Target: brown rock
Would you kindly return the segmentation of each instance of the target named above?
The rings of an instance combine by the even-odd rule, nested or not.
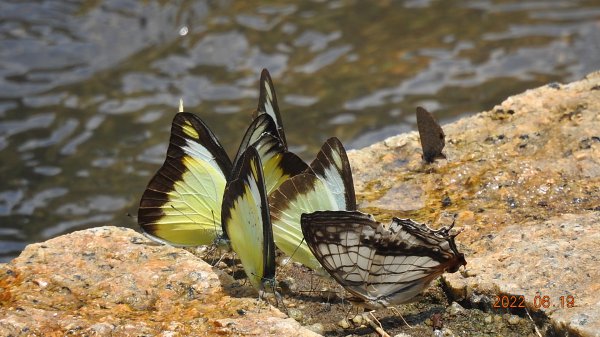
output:
[[[100,227],[64,235],[38,244],[28,245],[20,256],[9,263],[0,266],[0,336],[61,336],[66,335],[121,336],[160,335],[164,336],[231,335],[318,336],[284,315],[280,311],[252,298],[233,298],[224,293],[218,276],[206,262],[181,249],[155,244],[133,230],[114,227]]]
[[[427,165],[422,162],[417,132],[396,136],[358,151],[350,151],[349,156],[361,205],[377,216],[380,222],[391,216],[412,217],[424,222],[434,222],[447,213],[458,214],[457,227],[465,230],[456,238],[468,261],[467,272],[444,275],[456,296],[477,299],[485,294],[492,303],[496,294],[523,295],[529,311],[543,311],[559,334],[571,333],[583,336],[600,336],[600,303],[597,298],[600,286],[600,261],[598,254],[600,243],[600,93],[600,72],[596,72],[579,81],[555,88],[545,86],[511,97],[493,109],[445,126],[447,159]],[[424,207],[411,211],[404,205],[393,205],[394,193],[399,204],[407,200],[422,200]],[[548,309],[539,305],[535,295],[546,296],[550,303]],[[569,295],[574,297],[575,306],[567,309],[566,300]],[[452,203],[441,204],[447,196]]]

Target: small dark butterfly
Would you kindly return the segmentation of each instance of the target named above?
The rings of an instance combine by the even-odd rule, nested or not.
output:
[[[437,159],[445,159],[446,157],[442,152],[445,145],[445,135],[442,128],[431,113],[422,107],[417,107],[416,111],[417,119],[417,124],[420,137],[420,140],[423,152],[423,160],[427,163],[433,163]]]

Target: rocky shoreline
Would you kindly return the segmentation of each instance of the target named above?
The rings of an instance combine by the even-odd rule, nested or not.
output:
[[[445,275],[445,284],[456,301],[484,309],[524,314],[521,301],[539,326],[548,334],[576,336],[600,336],[600,303],[597,299],[600,286],[600,263],[598,253],[600,239],[600,71],[576,82],[543,86],[509,98],[493,109],[445,126],[447,160],[440,160],[431,165],[422,164],[417,131],[393,137],[364,149],[349,152],[360,208],[375,214],[380,221],[387,221],[392,215],[437,224],[457,214],[457,228],[464,228],[457,240],[468,261],[466,272]],[[318,336],[278,310],[250,298],[229,296],[223,289],[221,275],[203,261],[185,250],[154,244],[133,230],[116,227],[101,227],[68,234],[28,246],[17,259],[0,266],[0,336],[120,335],[159,335],[163,336],[214,335],[239,335]],[[502,301],[504,296],[517,298],[514,304]]]
[[[437,161],[432,166],[424,166],[421,161],[417,132],[403,134],[349,154],[361,202],[359,207],[378,214],[382,218],[400,213],[429,223],[445,215],[457,214],[457,226],[465,229],[457,239],[468,260],[466,275],[446,274],[445,279],[455,299],[464,299],[476,306],[505,309],[503,303],[496,303],[496,296],[513,295],[524,303],[540,325],[548,322],[558,335],[581,336],[600,336],[600,304],[597,300],[600,287],[600,259],[597,254],[600,246],[600,72],[595,72],[580,81],[562,85],[554,83],[510,97],[493,109],[445,126],[447,160]],[[574,306],[566,303],[572,298]]]

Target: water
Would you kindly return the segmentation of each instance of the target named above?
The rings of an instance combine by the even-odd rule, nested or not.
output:
[[[600,4],[596,1],[320,1],[267,4],[257,1],[129,1],[98,2],[8,1],[0,2],[0,239],[0,260],[10,260],[27,244],[83,228],[109,224],[136,227],[137,204],[149,178],[163,161],[171,120],[177,109],[179,97],[183,97],[186,110],[199,113],[221,140],[229,152],[234,154],[258,97],[257,83],[262,67],[270,69],[279,95],[289,145],[308,161],[327,137],[337,136],[350,148],[359,148],[393,135],[415,129],[414,107],[422,105],[434,112],[443,123],[492,107],[508,96],[549,82],[570,82],[600,68]]]

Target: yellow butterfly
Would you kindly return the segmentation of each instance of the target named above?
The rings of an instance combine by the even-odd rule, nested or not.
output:
[[[205,123],[195,113],[181,112],[174,117],[171,129],[171,135],[165,161],[162,166],[152,178],[142,196],[138,212],[138,223],[146,235],[157,241],[177,246],[191,246],[211,244],[222,235],[221,216],[221,206],[226,183],[232,179],[231,175],[232,167],[236,166],[245,150],[251,146],[256,148],[263,166],[265,183],[268,193],[279,187],[285,180],[306,170],[308,166],[297,156],[287,150],[282,127],[274,89],[268,72],[264,70],[260,80],[261,94],[259,101],[258,115],[249,126],[243,138],[235,158],[233,164],[217,138]],[[278,125],[271,115],[278,121]]]
[[[233,170],[233,180],[227,184],[222,204],[222,214],[223,228],[232,248],[240,258],[245,272],[252,285],[262,293],[267,288],[274,288],[275,276],[275,247],[273,239],[273,231],[270,218],[260,156],[256,149],[251,146],[244,151]]]
[[[269,202],[276,246],[293,259],[314,270],[318,271],[322,269],[320,262],[314,256],[304,240],[300,222],[302,213],[310,213],[320,210],[356,210],[355,193],[350,165],[344,148],[341,142],[335,137],[327,140],[311,164],[309,169],[302,173],[294,176],[286,181],[276,190],[269,195]]]

